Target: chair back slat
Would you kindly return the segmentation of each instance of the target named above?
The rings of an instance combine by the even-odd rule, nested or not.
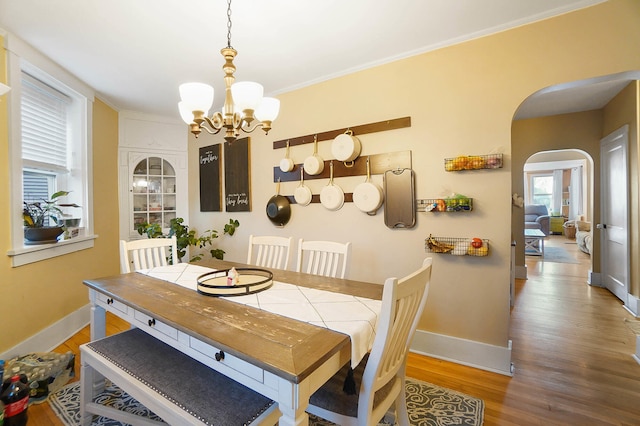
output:
[[[300,239],[298,245],[297,271],[321,276],[345,278],[351,250],[351,243],[342,243],[327,241],[306,241]]]
[[[375,392],[383,387],[393,380],[397,381],[398,389],[404,389],[405,365],[408,352],[419,321],[423,313],[429,291],[432,265],[432,258],[427,258],[420,269],[412,274],[400,280],[396,278],[388,278],[384,283],[382,306],[375,338],[371,352],[364,372],[360,391],[358,416],[362,415],[367,416],[372,412]],[[399,419],[398,424],[408,424],[406,419]],[[377,418],[377,414],[371,418]]]
[[[402,279],[392,277],[387,279],[384,284],[381,310],[372,349],[366,362],[362,362],[355,370],[354,377],[364,369],[362,373],[357,400],[357,414],[354,418],[355,409],[343,395],[346,372],[345,367],[312,395],[307,411],[334,423],[346,426],[375,426],[389,412],[395,412],[395,423],[399,426],[410,426],[406,403],[405,386],[405,369],[408,350],[425,307],[430,285],[432,265],[432,258],[426,258],[420,269]],[[377,392],[384,387],[384,391]]]
[[[265,236],[256,236],[250,235],[247,260],[247,263],[252,265],[270,268],[281,269],[287,269],[289,264],[290,250],[292,239],[291,237]]]
[[[175,236],[168,238],[154,238],[128,241],[120,240],[120,249],[121,272],[126,273],[142,269],[148,269],[160,266],[177,263],[177,244]]]

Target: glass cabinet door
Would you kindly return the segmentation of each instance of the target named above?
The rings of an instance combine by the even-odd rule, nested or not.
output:
[[[133,231],[137,231],[138,226],[145,223],[153,224],[158,223],[165,229],[169,228],[170,220],[176,218],[176,173],[174,167],[167,161],[159,157],[147,157],[136,164],[133,170],[133,177],[131,190],[133,211]]]

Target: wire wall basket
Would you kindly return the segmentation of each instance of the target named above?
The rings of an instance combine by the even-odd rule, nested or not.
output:
[[[489,249],[489,239],[471,238],[443,237],[435,237],[431,235],[425,240],[425,248],[426,252],[435,253],[449,254],[461,256],[465,255],[482,257],[488,255]]]
[[[459,156],[452,158],[445,158],[444,165],[446,171],[478,170],[479,169],[497,169],[503,167],[503,154],[489,154],[487,155]]]
[[[461,197],[463,198],[450,198],[428,199],[422,199],[416,200],[416,211],[433,212],[461,212],[473,210],[473,199],[471,198]]]

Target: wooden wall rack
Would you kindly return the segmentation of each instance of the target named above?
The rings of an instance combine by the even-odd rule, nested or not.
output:
[[[288,140],[290,147],[293,146],[313,143],[316,135],[318,141],[329,140],[333,139],[337,136],[344,133],[348,130],[351,130],[355,136],[365,134],[402,128],[411,127],[411,117],[404,117],[400,118],[388,120],[379,122],[360,125],[328,131],[286,139],[273,142],[273,149],[286,148]]]
[[[324,160],[325,165],[322,173],[315,175],[308,175],[305,171],[304,176],[304,180],[327,179],[330,177],[330,162],[333,161],[334,167],[334,178],[353,176],[366,176],[366,161],[368,156],[370,160],[370,172],[372,175],[377,174],[382,174],[387,170],[408,168],[412,168],[411,150],[388,153],[374,154],[367,156],[361,156],[354,160],[353,165],[348,168],[343,162],[336,160]],[[303,163],[294,164],[293,170],[289,172],[283,172],[278,165],[274,167],[274,182],[287,182],[300,180],[300,169]]]

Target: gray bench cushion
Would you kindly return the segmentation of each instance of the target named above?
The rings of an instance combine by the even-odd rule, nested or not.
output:
[[[210,368],[144,332],[138,329],[133,329],[87,344],[94,351],[100,354],[118,367],[177,405],[185,411],[207,424],[236,426],[248,424],[272,405],[273,401]]]

